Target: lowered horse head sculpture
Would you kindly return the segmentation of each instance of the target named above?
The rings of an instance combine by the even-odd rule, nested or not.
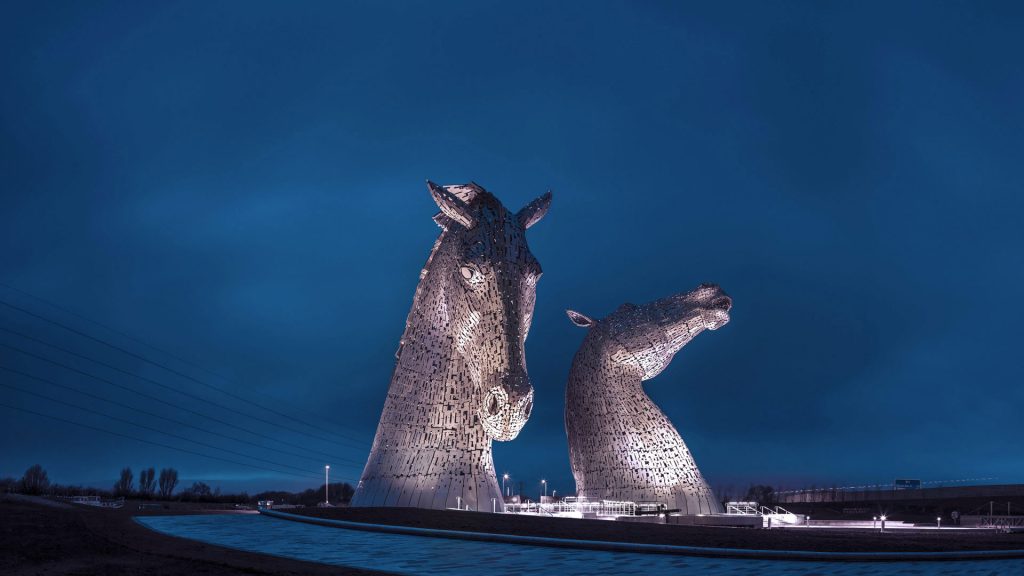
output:
[[[534,393],[526,369],[524,343],[530,328],[541,267],[528,248],[524,232],[543,217],[551,203],[550,191],[513,214],[494,196],[476,184],[440,186],[428,181],[428,189],[441,211],[434,218],[442,231],[421,274],[399,349],[396,366],[371,452],[352,501],[353,506],[409,506],[429,508],[469,507],[478,510],[505,509],[493,467],[491,440],[514,440],[531,414]]]
[[[694,291],[664,298],[641,306],[625,303],[603,320],[594,320],[575,311],[566,311],[573,323],[590,329],[574,359],[567,388],[565,418],[572,468],[579,496],[597,500],[603,499],[661,503],[684,514],[721,513],[721,506],[701,475],[685,443],[665,415],[644,392],[641,383],[656,376],[665,369],[682,347],[705,329],[715,330],[728,323],[732,300],[716,285],[703,284]]]

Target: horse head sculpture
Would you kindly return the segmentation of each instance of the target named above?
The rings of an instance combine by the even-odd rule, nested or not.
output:
[[[573,310],[568,310],[567,314],[575,325],[600,332],[613,362],[627,366],[633,366],[640,372],[642,381],[652,379],[666,368],[680,349],[704,329],[715,330],[728,323],[732,301],[719,286],[712,284],[703,284],[695,290],[666,297],[641,306],[628,303],[622,305],[610,315],[599,322]]]
[[[530,328],[541,267],[527,245],[525,231],[543,217],[551,204],[550,191],[516,212],[508,211],[495,196],[476,184],[440,186],[428,181],[428,190],[441,211],[433,219],[443,229],[422,271],[398,352],[395,370],[371,452],[352,502],[353,506],[410,506],[434,508],[465,506],[505,509],[493,468],[491,440],[514,440],[528,419],[532,410],[533,390],[526,367],[524,343]]]
[[[707,329],[715,330],[728,323],[732,300],[717,285],[705,284],[692,291],[663,298],[641,306],[624,304],[600,321],[571,310],[567,311],[571,321],[589,331],[574,359],[566,392],[565,421],[569,444],[571,465],[579,496],[588,498],[660,503],[686,514],[719,513],[722,508],[701,475],[687,446],[666,416],[643,391],[642,382],[655,377],[669,365],[677,352],[695,336]]]
[[[491,439],[502,441],[514,439],[528,419],[532,408],[533,392],[525,362],[525,340],[529,331],[535,303],[536,285],[543,271],[527,245],[525,231],[542,218],[550,206],[551,194],[547,193],[514,214],[505,209],[497,198],[475,184],[442,187],[428,181],[430,192],[441,211],[434,219],[446,231],[430,264],[444,276],[437,280],[446,296],[444,303],[445,321],[453,324],[456,350],[469,368],[469,375],[481,396],[477,411],[480,424]]]

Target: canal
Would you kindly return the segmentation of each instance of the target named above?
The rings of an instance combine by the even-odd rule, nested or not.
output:
[[[455,576],[557,574],[561,576],[636,573],[648,575],[672,574],[729,575],[966,575],[1024,574],[1024,560],[1008,560],[931,562],[817,562],[708,558],[669,555],[581,550],[379,533],[312,525],[258,515],[183,515],[139,517],[137,521],[154,530],[171,535],[237,549],[327,564],[413,575]]]

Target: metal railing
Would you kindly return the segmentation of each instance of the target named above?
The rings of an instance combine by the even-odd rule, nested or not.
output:
[[[726,502],[726,514],[749,515],[761,515],[758,502]]]
[[[594,515],[600,517],[629,516],[637,515],[637,511],[644,510],[645,504],[626,501],[617,501],[607,500],[593,501],[578,497],[568,497],[560,501],[548,503],[529,502],[525,503],[507,503],[505,507],[507,513],[520,514],[551,515]]]

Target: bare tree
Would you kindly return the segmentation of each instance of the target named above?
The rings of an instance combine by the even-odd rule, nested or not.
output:
[[[126,467],[121,470],[119,480],[114,484],[113,491],[115,496],[127,497],[131,495],[133,491],[133,485],[134,483],[132,470],[128,467]]]
[[[155,471],[153,467],[140,471],[139,478],[139,490],[140,496],[147,498],[151,497],[154,491],[155,483]]]
[[[774,490],[771,486],[765,485],[751,485],[748,490],[745,497],[745,501],[751,501],[763,504],[771,504],[774,500]]]
[[[354,488],[349,483],[345,482],[346,483],[335,483],[330,486],[330,490],[332,501],[343,503],[349,503],[354,494]]]
[[[21,491],[26,494],[38,495],[43,493],[49,488],[50,484],[46,471],[39,464],[35,464],[26,470],[21,480]]]
[[[207,499],[214,495],[209,485],[203,482],[196,481],[190,488],[186,488],[181,494],[183,499],[201,501]]]
[[[176,470],[172,468],[166,468],[161,470],[158,481],[160,496],[164,499],[169,499],[178,483],[178,474]]]

